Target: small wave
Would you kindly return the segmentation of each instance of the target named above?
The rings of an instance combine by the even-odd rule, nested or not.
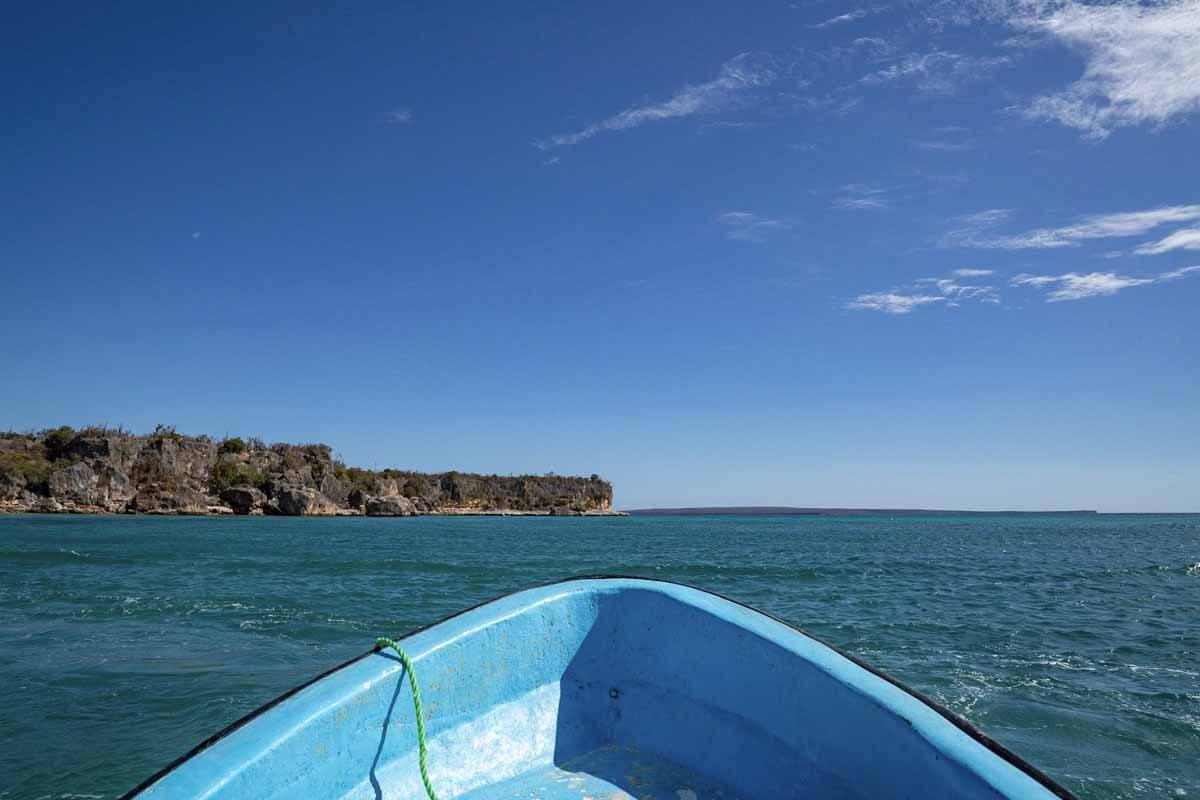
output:
[[[1130,664],[1121,664],[1118,665],[1132,672],[1139,672],[1168,674],[1179,675],[1187,677],[1200,677],[1200,673],[1175,668]]]
[[[1079,671],[1094,672],[1098,670],[1094,667],[1088,666],[1059,658],[1049,657],[1043,657],[1032,662],[1032,664],[1074,671]]]
[[[75,563],[77,559],[90,557],[73,550],[60,548],[54,551],[46,550],[28,550],[0,552],[0,562],[5,561],[23,563]]]
[[[1200,561],[1195,563],[1186,569],[1186,574],[1196,576],[1200,576]]]

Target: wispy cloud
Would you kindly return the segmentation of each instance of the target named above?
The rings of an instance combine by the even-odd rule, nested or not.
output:
[[[967,142],[954,142],[943,140],[921,140],[913,143],[919,148],[925,150],[939,152],[965,152],[975,149],[975,144]]]
[[[829,18],[821,22],[809,25],[808,28],[819,29],[826,28],[855,21],[864,17],[871,13],[866,9],[859,9],[855,11]]]
[[[991,229],[1011,218],[1012,210],[995,208],[956,217],[956,227],[946,232],[939,240],[939,245],[943,247],[980,247],[979,241],[991,241]]]
[[[966,285],[953,278],[921,278],[916,281],[916,285],[922,287],[933,286],[946,298],[949,304],[953,305],[966,300],[977,300],[981,302],[999,302],[999,298],[994,287],[982,285]]]
[[[405,108],[400,108],[387,113],[386,118],[390,124],[404,125],[410,124],[413,120],[413,113],[411,109]]]
[[[846,309],[855,310],[875,311],[895,315],[905,315],[920,307],[931,304],[945,302],[945,297],[938,295],[919,295],[888,293],[860,294],[846,305]]]
[[[879,59],[890,55],[896,51],[898,44],[883,37],[875,36],[855,38],[849,45],[831,48],[831,54],[840,57],[864,55],[870,58]]]
[[[871,8],[862,8],[843,14],[829,18],[821,22],[809,25],[808,28],[819,29],[823,29],[856,21],[873,14],[886,10],[886,6],[878,6]]]
[[[1161,0],[1153,3],[1115,2],[1088,4],[1072,1],[1061,3],[1013,3],[1009,22],[1024,30],[1056,40],[1081,53],[1085,62],[1083,75],[1064,90],[1039,97],[1022,110],[1031,118],[1053,120],[1077,129],[1090,138],[1106,138],[1115,128],[1145,124],[1159,126],[1200,110],[1200,0]]]
[[[776,79],[777,73],[771,58],[761,54],[743,53],[728,61],[723,65],[717,78],[705,83],[686,86],[664,101],[631,107],[577,131],[535,141],[535,146],[544,149],[576,145],[589,140],[603,133],[627,130],[649,123],[717,112],[730,106],[738,96],[750,90],[767,86]]]
[[[934,51],[924,54],[910,53],[891,65],[860,78],[859,84],[881,84],[904,80],[915,82],[919,91],[927,94],[942,95],[953,94],[961,84],[985,77],[992,69],[1010,62],[1009,56],[981,57],[972,57],[945,51]]]
[[[1114,272],[1070,273],[1059,275],[1018,275],[1010,281],[1011,286],[1036,288],[1045,292],[1047,302],[1069,301],[1116,294],[1126,288],[1158,284],[1178,280],[1200,272],[1200,266],[1194,266],[1144,277],[1124,276]]]
[[[749,212],[741,211],[726,211],[717,215],[716,222],[724,228],[727,237],[734,240],[754,242],[760,242],[765,240],[766,236],[772,232],[789,228],[788,224],[782,220],[765,218]]]
[[[958,218],[959,226],[943,235],[940,241],[942,246],[968,247],[1013,250],[1028,249],[1047,249],[1077,246],[1087,240],[1140,236],[1164,224],[1196,221],[1200,218],[1200,205],[1178,205],[1140,211],[1093,215],[1084,217],[1069,225],[1055,228],[1039,228],[1012,235],[999,235],[992,230],[1008,219],[1012,211],[1005,209],[994,209]]]
[[[939,303],[949,308],[955,308],[967,301],[995,304],[999,303],[999,296],[994,286],[963,283],[959,278],[982,277],[993,274],[991,270],[975,270],[966,269],[954,271],[953,276],[931,277],[917,279],[909,286],[896,288],[886,292],[861,294],[845,305],[846,309],[873,311],[897,315],[910,313],[917,308]]]
[[[955,308],[970,302],[1000,305],[1001,291],[991,285],[969,283],[959,279],[982,278],[996,274],[990,270],[962,269],[953,271],[952,276],[920,278],[908,285],[886,291],[858,295],[844,306],[850,310],[874,311],[896,315],[907,314],[921,307],[939,304],[946,308]],[[1123,275],[1113,271],[1083,273],[1073,272],[1056,275],[1019,274],[1007,281],[1010,288],[1032,289],[1042,293],[1046,301],[1051,303],[1114,295],[1128,288],[1162,284],[1200,275],[1199,265],[1148,275]]]
[[[832,202],[834,207],[853,210],[880,209],[888,206],[887,190],[870,184],[852,183],[843,186],[840,193]]]
[[[1175,250],[1200,250],[1200,227],[1193,227],[1179,230],[1155,242],[1147,243],[1136,248],[1134,252],[1140,255],[1156,255]]]

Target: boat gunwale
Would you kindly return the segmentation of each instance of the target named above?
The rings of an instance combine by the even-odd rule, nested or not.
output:
[[[612,574],[570,576],[518,589],[480,602],[437,620],[409,630],[395,639],[401,641],[486,606],[520,593],[579,581],[634,580],[680,587],[712,596],[768,618],[813,641],[918,700],[986,749],[1037,782],[1061,800],[1079,800],[1076,796],[1040,769],[978,729],[973,724],[918,690],[911,688],[875,666],[779,617],[718,592],[681,582],[634,575]],[[163,767],[121,796],[117,800],[132,800],[183,764],[202,753],[223,739],[314,684],[381,651],[377,644],[364,652],[330,668],[268,701],[204,740]]]

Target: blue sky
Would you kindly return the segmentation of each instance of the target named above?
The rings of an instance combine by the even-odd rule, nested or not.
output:
[[[749,504],[1200,511],[1200,157],[1200,3],[908,2],[871,5],[798,1],[756,4],[358,4],[354,8],[262,3],[181,8],[141,2],[96,11],[48,3],[9,12],[0,56],[6,111],[0,250],[3,425],[16,428],[95,423],[329,442],[349,461],[363,466],[604,474],[615,483],[618,506]]]

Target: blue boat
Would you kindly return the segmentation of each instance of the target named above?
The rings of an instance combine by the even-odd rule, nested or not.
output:
[[[538,587],[488,602],[400,639],[421,689],[429,780],[439,800],[618,798],[689,800],[771,798],[1071,798],[1050,779],[949,712],[865,664],[770,616],[711,593],[676,584],[633,578],[584,578]],[[424,798],[418,730],[403,657],[390,647],[378,647],[275,700],[204,743],[127,795],[148,800],[259,798]]]

